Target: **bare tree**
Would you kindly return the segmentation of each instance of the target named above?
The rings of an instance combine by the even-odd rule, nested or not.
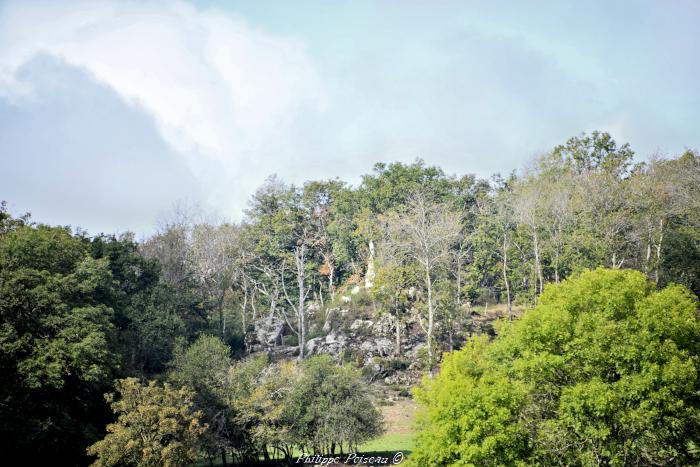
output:
[[[303,359],[304,355],[306,339],[306,309],[305,304],[312,286],[306,284],[307,247],[302,238],[300,239],[294,249],[293,255],[294,267],[293,271],[295,276],[297,291],[297,296],[294,300],[287,291],[285,276],[285,271],[286,261],[282,262],[283,269],[281,272],[281,283],[285,299],[293,311],[296,319],[296,329],[291,324],[286,312],[282,309],[282,314],[288,325],[298,337],[299,353],[299,360]]]
[[[224,302],[227,292],[231,286],[235,274],[233,249],[238,237],[236,227],[227,223],[219,226],[215,226],[208,224],[198,224],[192,228],[192,242],[189,251],[189,260],[197,282],[203,286],[214,303],[219,316],[221,336],[225,335],[227,325],[224,310]]]
[[[433,293],[434,283],[439,272],[444,269],[448,261],[450,248],[457,240],[460,232],[460,219],[457,213],[453,212],[444,204],[439,204],[428,199],[424,193],[416,192],[411,195],[405,211],[389,215],[387,226],[388,242],[397,252],[416,262],[422,270],[426,290],[427,304],[427,327],[421,320],[421,325],[426,333],[429,363],[431,375],[434,362],[434,348],[433,339],[436,312]]]
[[[532,238],[532,249],[534,265],[534,274],[535,278],[534,285],[535,293],[534,297],[536,303],[538,294],[542,293],[544,285],[544,281],[542,269],[541,245],[540,228],[541,224],[540,213],[540,199],[541,195],[538,187],[534,182],[530,181],[521,184],[517,186],[514,207],[514,214],[519,223],[525,226],[528,230]]]

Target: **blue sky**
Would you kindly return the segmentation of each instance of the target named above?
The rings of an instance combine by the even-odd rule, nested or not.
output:
[[[620,142],[629,142],[642,160],[653,154],[674,155],[688,148],[700,149],[700,3],[691,1],[653,2],[250,1],[146,2],[106,1],[42,2],[5,0],[0,5],[0,195],[15,212],[31,211],[37,220],[86,228],[91,232],[130,230],[147,234],[179,199],[232,219],[239,218],[250,194],[272,172],[295,184],[311,178],[341,178],[355,184],[378,161],[412,161],[418,156],[450,173],[488,175],[522,168],[532,158],[582,131],[607,130]]]

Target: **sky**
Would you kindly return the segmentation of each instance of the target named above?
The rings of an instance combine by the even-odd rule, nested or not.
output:
[[[500,1],[264,1],[64,1],[0,0],[0,196],[15,214],[29,211],[36,221],[83,228],[91,233],[132,231],[141,236],[150,234],[177,204],[185,202],[229,220],[239,220],[251,194],[272,173],[291,183],[338,177],[355,185],[378,162],[423,160],[452,174],[472,173],[482,177],[523,168],[534,157],[580,133],[595,130],[608,131],[620,143],[629,142],[640,161],[654,154],[669,156],[700,147],[700,1]]]

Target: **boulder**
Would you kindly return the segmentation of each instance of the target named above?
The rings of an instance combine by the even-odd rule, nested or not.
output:
[[[323,339],[319,337],[308,340],[305,345],[305,350],[307,355],[313,355],[314,353],[318,353],[317,351],[320,346],[321,342],[322,344]]]
[[[385,357],[392,355],[395,347],[395,345],[393,341],[387,338],[380,338],[375,340],[375,347],[377,351],[380,356]]]
[[[345,335],[338,333],[332,332],[324,337],[319,337],[311,339],[307,342],[305,347],[307,355],[322,354],[329,354],[335,356],[339,356],[346,347],[347,345],[347,338]]]
[[[265,346],[270,347],[281,345],[285,322],[280,318],[273,315],[269,315],[264,318],[255,321],[254,326],[256,338],[259,343]]]

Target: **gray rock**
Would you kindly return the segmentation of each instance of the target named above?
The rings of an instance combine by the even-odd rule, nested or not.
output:
[[[319,348],[322,341],[322,338],[318,337],[308,340],[305,345],[305,348],[307,355],[313,355],[318,349]]]
[[[281,318],[274,316],[268,316],[259,320],[255,321],[254,325],[257,341],[261,344],[268,347],[281,345],[284,326],[284,322]]]
[[[370,320],[365,320],[357,319],[351,324],[350,329],[352,330],[356,330],[362,328],[367,328],[372,327],[374,323]]]
[[[385,338],[375,339],[375,344],[378,354],[383,357],[389,356],[393,353],[394,347],[394,343],[389,339]]]

